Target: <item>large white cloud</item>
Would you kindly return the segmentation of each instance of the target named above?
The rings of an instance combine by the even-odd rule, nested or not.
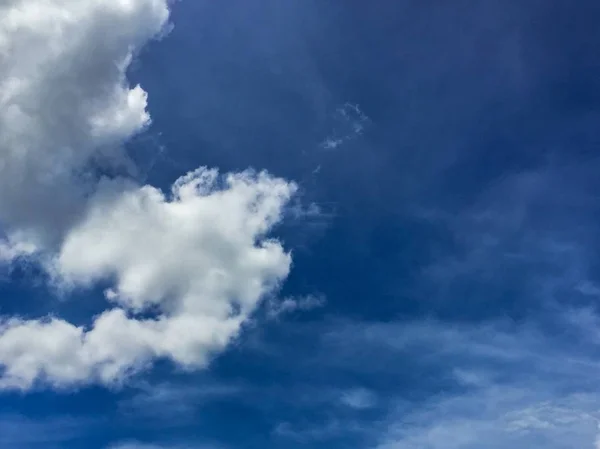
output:
[[[259,303],[287,277],[292,259],[279,242],[268,238],[269,231],[281,220],[283,209],[295,190],[295,185],[263,173],[246,172],[219,176],[216,170],[201,168],[179,178],[168,195],[151,186],[138,186],[133,180],[115,177],[97,180],[91,168],[97,163],[132,167],[121,145],[150,122],[144,90],[127,85],[126,70],[137,49],[164,29],[169,12],[166,0],[24,0],[5,3],[0,9],[0,222],[7,238],[0,242],[0,263],[25,255],[36,256],[62,290],[91,287],[100,281],[114,284],[105,292],[109,307],[87,327],[77,326],[59,318],[32,320],[4,317],[0,322],[0,388],[28,388],[41,381],[60,387],[92,382],[116,383],[161,357],[187,368],[203,367],[211,355],[225,347]]]
[[[107,292],[107,299],[117,305],[96,318],[91,329],[83,329],[58,319],[43,321],[9,320],[2,326],[0,336],[0,362],[5,368],[0,387],[28,388],[41,378],[58,386],[94,381],[108,383],[117,382],[157,357],[166,357],[185,367],[202,367],[210,354],[225,347],[260,300],[288,275],[291,259],[279,242],[262,238],[281,217],[281,210],[294,190],[293,184],[263,174],[241,173],[220,179],[214,170],[198,169],[175,182],[170,199],[151,186],[139,188],[108,185],[92,198],[86,218],[68,233],[60,251],[52,261],[51,271],[66,287],[90,285],[99,280],[114,279],[115,287]],[[134,316],[149,309],[158,311],[157,319],[139,319]],[[214,187],[219,180],[223,185],[219,190]]]
[[[0,5],[0,222],[4,227],[41,245],[57,239],[81,208],[86,180],[85,168],[94,160],[123,164],[126,158],[119,150],[119,144],[148,124],[150,119],[146,107],[146,94],[140,86],[130,87],[126,80],[126,70],[136,50],[162,30],[169,18],[166,0],[7,0]]]

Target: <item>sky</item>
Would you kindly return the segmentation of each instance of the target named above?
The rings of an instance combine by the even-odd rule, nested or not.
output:
[[[378,1],[338,0],[4,0],[0,5],[0,449],[429,449],[600,449],[600,232],[600,180],[600,4],[591,0]]]

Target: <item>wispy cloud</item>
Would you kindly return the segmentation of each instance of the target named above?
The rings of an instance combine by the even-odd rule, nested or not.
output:
[[[437,448],[474,449],[482,446],[500,449],[525,446],[558,449],[573,447],[593,447],[599,422],[600,398],[596,386],[600,371],[600,363],[595,356],[599,347],[600,320],[594,309],[565,307],[555,312],[550,325],[545,321],[498,318],[481,322],[472,321],[452,322],[434,319],[380,322],[337,320],[321,323],[299,324],[302,333],[316,335],[316,343],[299,350],[295,358],[284,357],[287,369],[295,371],[298,379],[310,377],[346,385],[352,380],[361,379],[363,385],[340,388],[313,385],[302,394],[301,383],[292,384],[280,390],[288,392],[289,407],[303,418],[297,419],[282,417],[274,432],[280,437],[302,442],[354,440],[361,447],[377,447],[389,449]]]
[[[375,393],[369,389],[363,388],[354,388],[342,392],[340,399],[341,403],[353,409],[362,410],[371,408],[375,406],[377,402],[377,398]]]
[[[358,104],[346,103],[336,108],[332,118],[332,129],[327,137],[323,141],[320,146],[326,150],[335,150],[339,147],[351,141],[356,139],[362,135],[370,120],[367,115],[363,112]]]
[[[538,314],[534,319],[543,319],[544,310],[570,305],[579,305],[592,302],[598,280],[593,269],[597,257],[592,248],[598,237],[595,221],[600,205],[595,194],[596,182],[592,172],[600,166],[599,160],[590,160],[587,165],[550,162],[540,167],[506,174],[488,185],[468,201],[455,201],[452,206],[442,207],[438,205],[419,215],[446,237],[445,245],[431,246],[431,262],[424,267],[412,293],[431,306],[433,311],[460,311],[492,317],[496,314],[507,314],[513,317]]]
[[[288,297],[281,299],[283,300],[274,299],[267,302],[266,307],[267,316],[272,319],[277,319],[283,316],[300,312],[306,312],[314,309],[323,308],[326,304],[326,298],[322,295],[309,294],[304,296],[296,297]]]
[[[596,380],[600,374],[600,363],[595,357],[598,347],[597,318],[588,311],[565,316],[558,333],[547,333],[533,325],[504,322],[454,325],[442,322],[348,323],[325,337],[333,346],[326,352],[339,358],[335,370],[352,370],[375,381],[406,370],[413,372],[415,379],[429,380],[406,385],[406,378],[394,389],[385,392],[391,412],[380,424],[372,424],[370,435],[381,449],[445,448],[474,449],[483,446],[498,449],[526,446],[555,448],[580,447],[594,447],[600,421],[600,397],[595,386]],[[409,391],[414,387],[422,390],[416,396]]]
[[[597,437],[600,420],[598,395],[568,395],[557,398],[548,398],[537,389],[501,387],[492,387],[465,395],[444,397],[431,401],[416,411],[399,411],[378,448],[383,449],[474,449],[484,447],[494,449],[507,449],[517,447],[542,447],[551,449],[582,448],[594,448]]]

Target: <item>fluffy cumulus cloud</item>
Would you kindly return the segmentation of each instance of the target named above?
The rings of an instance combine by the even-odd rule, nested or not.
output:
[[[267,313],[270,318],[275,319],[279,318],[288,314],[292,314],[296,312],[305,312],[325,306],[326,300],[323,295],[308,295],[296,298],[286,298],[282,300],[271,300],[267,306]]]
[[[223,175],[203,167],[180,177],[167,194],[154,186],[139,186],[131,176],[101,176],[97,173],[135,173],[135,167],[121,144],[150,123],[145,93],[140,86],[128,86],[125,72],[138,49],[165,29],[169,14],[167,0],[13,0],[0,6],[0,225],[6,237],[0,243],[0,262],[9,263],[22,256],[35,257],[62,290],[91,287],[100,282],[113,284],[105,292],[108,308],[84,328],[58,318],[32,320],[4,317],[0,323],[0,388],[28,388],[41,380],[60,387],[90,382],[113,383],[163,357],[187,368],[203,367],[211,354],[224,348],[262,299],[286,279],[292,259],[279,242],[268,238],[269,231],[281,220],[283,209],[295,190],[295,185],[263,173],[247,172]]]

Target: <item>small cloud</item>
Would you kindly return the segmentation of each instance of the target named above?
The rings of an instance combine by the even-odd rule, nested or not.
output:
[[[34,255],[37,249],[35,245],[29,242],[10,239],[6,240],[0,240],[0,263],[10,263],[10,262],[20,258],[26,258]]]
[[[321,148],[328,150],[334,150],[346,143],[353,140],[362,135],[366,126],[370,121],[360,108],[358,104],[347,103],[338,107],[333,115],[333,128],[328,136],[320,144]]]
[[[322,295],[317,295],[309,294],[309,295],[293,298],[285,298],[281,301],[272,301],[267,304],[267,314],[269,318],[276,319],[284,315],[300,312],[305,312],[324,307],[326,303],[326,298]]]
[[[322,142],[321,146],[325,149],[335,149],[339,146],[344,143],[344,139],[335,139],[328,137]]]
[[[358,410],[362,410],[372,408],[376,405],[377,401],[376,395],[371,391],[365,388],[357,388],[345,391],[341,396],[340,400],[342,404],[350,408]]]
[[[468,387],[480,387],[484,386],[490,382],[488,374],[482,371],[467,369],[456,368],[453,371],[454,378],[461,384]]]
[[[600,297],[600,287],[596,283],[589,281],[585,280],[580,282],[576,286],[576,290],[580,293],[585,296]]]

